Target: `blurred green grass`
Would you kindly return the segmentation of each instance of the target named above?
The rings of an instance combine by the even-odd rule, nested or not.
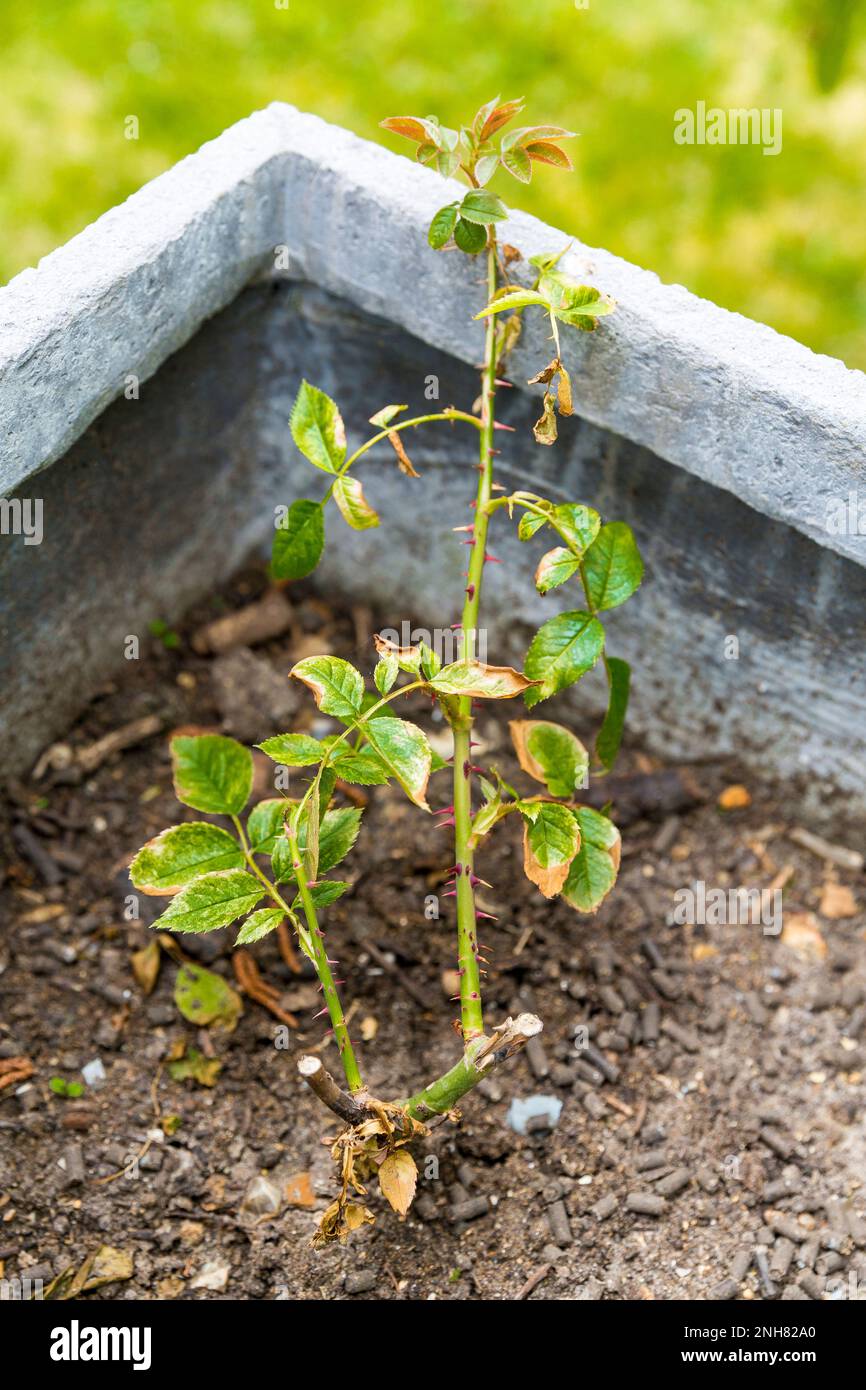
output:
[[[31,8],[2,0],[0,143],[0,277],[4,282],[232,122],[278,98],[409,152],[376,127],[383,115],[434,112],[452,126],[469,119],[481,102],[497,93],[527,96],[529,119],[558,122],[582,133],[573,143],[574,175],[539,168],[526,188],[499,174],[494,185],[507,198],[593,245],[602,246],[855,366],[866,368],[866,38],[855,0],[672,0],[663,7],[634,0],[591,0],[586,10],[569,0],[438,0],[364,0],[360,4],[267,0],[46,0]],[[677,146],[673,140],[674,111],[703,99],[709,106],[783,109],[783,152],[767,158],[758,147]],[[140,139],[124,139],[124,117],[139,118]],[[851,40],[842,44],[844,21],[853,16]],[[818,77],[837,83],[824,93]]]

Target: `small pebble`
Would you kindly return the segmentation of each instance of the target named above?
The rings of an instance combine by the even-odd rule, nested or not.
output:
[[[590,1210],[597,1220],[601,1221],[605,1220],[609,1217],[617,1210],[618,1204],[617,1198],[612,1194],[607,1194],[592,1206]]]
[[[626,1198],[626,1206],[629,1211],[642,1215],[659,1216],[667,1209],[667,1203],[664,1197],[652,1193],[636,1192],[630,1192]]]
[[[355,1270],[347,1273],[344,1280],[344,1291],[351,1295],[372,1291],[377,1286],[377,1274],[371,1270]]]
[[[656,1184],[656,1191],[663,1197],[672,1197],[681,1192],[689,1183],[691,1179],[691,1174],[689,1170],[684,1168],[679,1168]]]

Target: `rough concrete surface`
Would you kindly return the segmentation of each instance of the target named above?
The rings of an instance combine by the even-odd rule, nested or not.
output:
[[[470,312],[480,293],[478,265],[461,256],[431,254],[424,235],[432,212],[453,195],[436,174],[314,117],[278,103],[238,124],[144,188],[0,293],[0,432],[6,439],[0,485],[6,491],[61,454],[123,387],[129,373],[145,379],[212,314],[226,305],[253,274],[273,263],[274,247],[288,246],[293,276],[309,280],[466,362],[476,360],[482,335]],[[866,377],[738,315],[729,313],[618,258],[576,242],[561,264],[612,294],[620,307],[596,336],[564,331],[565,356],[575,373],[575,405],[582,418],[623,436],[860,563],[866,563],[866,535],[827,532],[826,514],[859,488],[866,504]],[[562,247],[567,235],[517,213],[503,227],[503,236],[526,254]],[[515,374],[529,376],[546,348],[544,326],[535,316],[514,359]]]
[[[0,683],[11,719],[0,736],[0,755],[7,770],[27,764],[51,736],[60,733],[101,679],[122,662],[125,635],[146,632],[149,619],[178,617],[188,603],[228,574],[252,546],[268,546],[276,507],[300,495],[321,496],[325,482],[292,446],[286,422],[298,381],[304,374],[337,397],[356,442],[370,412],[392,399],[423,410],[425,379],[438,376],[441,402],[471,402],[476,375],[456,359],[318,290],[284,282],[250,288],[163,366],[136,401],[118,400],[39,481],[45,500],[45,540],[39,548],[6,541],[0,553],[0,591],[8,598],[0,623]],[[866,755],[866,676],[862,662],[865,570],[617,435],[576,419],[564,422],[556,449],[535,446],[530,429],[536,403],[526,391],[501,393],[502,417],[517,427],[504,441],[498,462],[503,478],[558,497],[585,500],[633,525],[648,563],[640,594],[608,618],[610,650],[631,660],[636,670],[629,729],[669,757],[741,754],[744,760],[799,779],[806,804],[823,818],[846,806],[864,812],[862,769]],[[467,519],[475,485],[473,437],[455,426],[433,426],[412,436],[411,449],[421,479],[401,475],[387,446],[371,452],[359,475],[382,518],[381,530],[353,534],[331,508],[321,583],[383,603],[397,627],[404,618],[434,629],[455,622],[466,555],[450,528]],[[504,516],[495,522],[493,549],[509,563],[491,568],[487,591],[490,660],[522,657],[532,626],[568,603],[562,590],[541,600],[530,580],[542,542],[520,545]],[[577,687],[571,700],[580,717],[599,708],[604,684],[595,672]],[[739,660],[725,658],[725,638],[739,641]]]

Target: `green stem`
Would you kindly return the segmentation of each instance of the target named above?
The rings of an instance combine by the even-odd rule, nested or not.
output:
[[[322,989],[340,1051],[347,1082],[353,1092],[362,1089],[362,1081],[349,1037],[317,919],[314,903],[310,894],[297,841],[287,826],[287,833],[292,851],[293,864],[307,926],[308,936],[303,933],[298,917],[256,862],[240,820],[237,816],[231,816],[247,865],[264,886],[273,902],[282,909],[298,930],[299,939],[307,954],[312,958]]]
[[[459,420],[474,425],[477,429],[481,429],[481,423],[475,415],[452,408],[443,411],[429,414],[392,424],[378,432],[345,459],[335,476],[335,481],[346,474],[354,463],[377,443],[395,433],[427,423],[439,421],[455,422]],[[330,499],[333,493],[334,482],[332,483],[323,499],[323,505]]]
[[[264,886],[268,895],[277,907],[281,908],[292,923],[297,925],[298,919],[292,909],[286,902],[276,887],[268,878],[256,861],[240,820],[235,814],[231,818],[240,842],[241,848],[248,867]]]
[[[487,1074],[484,1069],[476,1066],[473,1060],[474,1051],[478,1051],[481,1039],[476,1039],[474,1048],[471,1043],[458,1062],[445,1074],[411,1097],[398,1103],[414,1117],[424,1122],[436,1115],[442,1115],[453,1109],[457,1102]]]
[[[313,959],[339,1050],[346,1079],[350,1092],[354,1095],[364,1088],[325,948],[323,936],[318,924],[315,906],[309,888],[297,834],[287,827],[287,832],[292,855],[292,864],[297,882],[304,914],[310,935]]]
[[[458,716],[454,723],[453,800],[454,806],[458,949],[458,967],[460,975],[461,1021],[464,1042],[468,1043],[483,1033],[483,1021],[475,903],[472,883],[474,852],[470,844],[471,828],[471,737],[473,722],[470,697],[461,697],[458,703]],[[463,607],[460,644],[462,657],[477,657],[477,629],[489,520],[488,506],[492,495],[492,473],[496,360],[496,333],[495,316],[489,316],[486,326],[484,365],[482,370],[481,425],[479,440],[479,473],[472,547]],[[487,264],[488,302],[493,298],[497,287],[496,244],[492,232]]]

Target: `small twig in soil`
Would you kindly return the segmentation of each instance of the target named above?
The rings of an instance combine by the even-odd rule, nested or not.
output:
[[[301,965],[294,948],[292,936],[284,919],[277,928],[277,939],[280,953],[284,962],[293,973],[297,975],[301,974]]]
[[[242,949],[238,949],[233,953],[232,960],[235,976],[243,992],[250,998],[260,1004],[283,1023],[292,1028],[299,1028],[298,1020],[294,1015],[282,1009],[279,1003],[279,991],[262,978],[258,967],[250,954]]]
[[[158,734],[164,725],[162,719],[155,715],[148,715],[124,725],[110,732],[99,739],[76,752],[74,767],[77,771],[87,774],[92,773],[108,758],[114,753],[123,750]]]
[[[30,1078],[34,1073],[35,1069],[33,1063],[27,1058],[22,1056],[5,1059],[0,1059],[0,1091]]]
[[[554,1267],[550,1263],[543,1265],[528,1278],[516,1296],[516,1301],[522,1301],[527,1299],[531,1294],[543,1281],[548,1276]]]

